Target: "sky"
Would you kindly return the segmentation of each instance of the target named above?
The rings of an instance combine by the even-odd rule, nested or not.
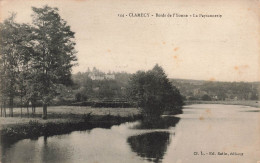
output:
[[[78,66],[73,67],[73,73],[84,72],[94,67],[106,72],[112,71],[119,72],[123,71],[133,73],[139,70],[149,70],[157,63],[162,66],[169,78],[175,78],[216,81],[260,81],[260,19],[259,0],[221,0],[217,1],[209,0],[164,0],[160,1],[154,0],[0,0],[0,20],[2,21],[9,16],[11,12],[17,12],[17,22],[31,22],[31,6],[41,7],[47,4],[52,7],[58,7],[61,17],[68,22],[75,34],[76,46],[78,62]],[[182,17],[155,17],[156,13],[163,14],[183,14],[192,15],[207,14],[222,15],[222,18]],[[149,13],[151,17],[130,17],[129,13]],[[124,14],[129,16],[119,17],[118,14]]]

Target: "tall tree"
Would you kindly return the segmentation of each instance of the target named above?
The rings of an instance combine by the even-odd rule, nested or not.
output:
[[[5,98],[8,97],[9,104],[10,116],[13,116],[13,99],[15,95],[15,83],[16,69],[17,65],[16,60],[17,52],[16,45],[17,38],[15,34],[19,33],[18,32],[18,26],[19,25],[14,22],[15,14],[12,14],[9,18],[5,20],[3,24],[1,24],[1,36],[0,40],[1,62],[1,77],[2,77],[1,81],[2,87],[1,86],[2,91],[3,101],[5,103],[7,99]]]
[[[32,47],[28,43],[31,31],[29,26],[25,24],[19,24],[15,22],[15,14],[13,14],[1,24],[0,31],[1,29],[0,46],[1,64],[0,68],[1,74],[1,86],[2,102],[5,104],[7,100],[6,97],[8,97],[8,103],[10,110],[10,116],[13,116],[13,110],[14,98],[18,92],[21,96],[23,94],[21,89],[18,91],[17,87],[19,87],[23,80],[21,80],[22,75],[20,74],[24,73],[24,68],[28,61],[29,55],[32,51]]]
[[[34,32],[35,52],[32,58],[33,75],[33,79],[37,85],[37,91],[42,102],[43,106],[43,119],[47,118],[47,107],[53,97],[57,95],[57,87],[61,84],[70,84],[71,70],[72,66],[74,65],[76,60],[76,56],[74,37],[74,32],[71,31],[70,26],[67,25],[66,21],[61,18],[58,12],[58,8],[52,8],[48,6],[44,6],[43,8],[39,8],[33,7],[33,18]]]
[[[30,45],[31,35],[31,27],[25,24],[20,24],[15,22],[15,14],[13,14],[2,23],[0,28],[1,32],[0,42],[1,60],[0,68],[1,76],[1,86],[2,102],[5,107],[7,99],[9,102],[8,104],[10,108],[10,116],[13,116],[13,104],[14,98],[18,93],[21,98],[21,103],[25,94],[25,89],[26,89],[24,84],[26,79],[25,77],[28,72],[28,64],[30,60],[30,56],[33,51],[31,43]],[[8,99],[5,98],[8,97]]]
[[[166,110],[168,110],[181,109],[181,108],[183,104],[182,98],[180,94],[178,89],[169,82],[169,80],[161,67],[157,65],[155,65],[153,69],[146,72],[142,71],[140,71],[134,74],[131,78],[129,83],[128,94],[130,100],[136,102],[138,106],[142,109],[142,111],[146,116],[150,117],[154,117],[159,116]]]
[[[29,102],[27,98],[28,88],[30,88],[29,81],[31,80],[30,75],[32,69],[31,64],[31,59],[32,55],[34,52],[33,48],[34,44],[32,40],[33,39],[32,28],[32,27],[26,24],[21,24],[19,27],[19,31],[18,35],[20,39],[20,43],[18,44],[19,48],[19,54],[17,57],[17,66],[18,64],[17,71],[18,71],[17,74],[16,78],[17,78],[16,82],[18,94],[16,94],[20,97],[21,113],[21,117],[22,115],[22,108],[26,103],[28,107],[28,104]]]

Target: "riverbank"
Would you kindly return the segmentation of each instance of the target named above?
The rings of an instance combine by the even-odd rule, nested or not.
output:
[[[7,141],[11,140],[14,141],[27,138],[36,138],[40,136],[47,136],[63,134],[69,133],[73,131],[77,131],[86,130],[94,128],[109,128],[114,125],[118,125],[125,122],[130,122],[143,119],[139,109],[135,108],[93,108],[89,107],[69,106],[54,106],[48,108],[48,119],[44,121],[41,117],[42,113],[42,108],[36,108],[36,112],[32,116],[31,112],[27,113],[27,109],[24,109],[22,116],[20,108],[14,108],[14,117],[0,117],[0,133],[2,140]],[[169,112],[168,110],[167,114],[173,115],[182,113],[182,110],[176,110]]]
[[[249,106],[257,108],[260,108],[260,101],[246,100],[248,101],[185,101],[185,105],[200,104],[217,104],[232,105],[236,105]]]
[[[89,107],[67,106],[54,106],[48,108],[48,119],[44,121],[41,117],[42,113],[42,108],[36,108],[35,114],[33,115],[24,108],[23,111],[22,118],[21,115],[20,108],[14,108],[14,117],[0,117],[0,130],[1,138],[7,139],[18,140],[28,138],[33,138],[41,136],[46,136],[64,134],[69,133],[73,131],[77,131],[90,129],[98,127],[103,128],[109,128],[114,125],[118,125],[125,122],[129,122],[141,119],[141,116],[139,110],[135,108],[93,108]]]
[[[23,124],[27,124],[31,121],[37,120],[40,123],[46,123],[50,122],[57,123],[64,123],[68,121],[72,121],[81,119],[84,116],[90,114],[94,117],[98,118],[99,117],[110,115],[111,116],[116,116],[125,117],[139,115],[140,111],[136,108],[93,108],[89,107],[69,106],[52,106],[48,107],[48,119],[44,121],[41,117],[42,113],[42,109],[41,107],[37,107],[33,116],[31,113],[31,109],[28,116],[26,108],[23,108],[22,114],[22,118],[21,115],[20,108],[14,108],[14,117],[8,117],[9,116],[7,113],[7,117],[1,117],[0,118],[0,130],[6,127],[10,127],[19,124],[19,125]],[[8,112],[8,108],[7,111]]]
[[[21,112],[20,108],[14,108],[14,117],[0,117],[0,131],[5,128],[11,127],[19,125],[26,125],[32,121],[36,121],[41,124],[52,123],[59,123],[76,122],[83,119],[83,117],[89,114],[95,119],[97,120],[107,116],[122,118],[140,115],[140,110],[136,108],[94,108],[86,106],[49,106],[48,109],[48,119],[44,121],[41,117],[42,113],[42,108],[37,106],[36,111],[34,116],[31,115],[31,111],[29,109],[29,116],[25,107],[23,109],[21,118]],[[185,101],[185,105],[198,104],[214,104],[237,105],[250,106],[253,107],[260,108],[260,103],[256,101]],[[166,112],[166,114],[179,114],[181,113],[178,109],[174,112]],[[8,108],[7,111],[8,113]]]
[[[65,134],[69,133],[73,131],[79,131],[86,130],[99,127],[100,128],[109,128],[114,125],[118,125],[125,122],[130,122],[142,119],[141,115],[124,116],[124,117],[120,116],[106,115],[101,116],[95,115],[91,115],[90,113],[85,115],[84,115],[79,119],[71,119],[55,120],[51,119],[53,120],[40,121],[35,119],[31,120],[27,123],[11,125],[7,126],[9,127],[4,127],[1,131],[1,135],[2,141],[11,141],[9,140],[16,141],[22,139],[29,138],[34,139],[32,138],[36,138],[40,136],[49,136],[56,135]]]
[[[97,108],[74,106],[53,106],[48,108],[48,119],[44,121],[41,117],[42,113],[42,108],[36,108],[36,112],[33,116],[30,112],[29,115],[24,107],[22,117],[21,116],[20,108],[14,108],[14,117],[0,117],[0,130],[2,137],[7,138],[21,139],[28,138],[32,138],[42,136],[46,136],[64,134],[69,133],[73,131],[77,131],[90,129],[98,127],[103,128],[109,128],[114,125],[118,125],[125,122],[129,122],[141,119],[142,117],[139,110],[136,108]],[[186,105],[195,104],[215,104],[238,105],[242,105],[246,106],[259,107],[259,103],[255,101],[185,101]],[[177,110],[174,112],[169,112],[169,114],[180,114],[182,110]]]

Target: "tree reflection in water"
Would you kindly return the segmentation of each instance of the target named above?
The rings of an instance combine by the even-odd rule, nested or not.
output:
[[[147,160],[157,163],[161,162],[165,153],[170,142],[170,133],[166,132],[151,132],[153,133],[148,133],[140,135],[128,137],[127,141],[131,147],[132,151],[136,152],[138,156],[140,156]]]
[[[157,163],[161,162],[167,150],[167,148],[170,142],[170,137],[171,137],[170,133],[166,131],[162,132],[161,131],[157,131],[155,132],[147,133],[140,135],[128,137],[127,141],[131,148],[133,152],[136,152],[138,156],[140,156],[147,160]],[[150,119],[144,119],[137,125],[133,127],[136,129],[167,129],[171,127],[175,127],[178,122],[179,122],[180,118],[174,117],[163,117],[165,118],[154,119],[148,118]]]

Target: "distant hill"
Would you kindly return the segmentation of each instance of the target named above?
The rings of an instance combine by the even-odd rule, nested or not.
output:
[[[174,86],[175,85],[180,91],[183,96],[188,100],[208,100],[206,101],[213,100],[258,100],[259,98],[260,86],[260,82],[232,82],[210,81],[200,80],[178,79],[170,79],[170,80]]]
[[[175,81],[181,83],[188,83],[196,85],[201,85],[207,81],[203,80],[199,80],[187,79],[178,79],[170,78],[170,81]]]
[[[202,80],[187,79],[172,78],[170,78],[170,81],[174,81],[172,80],[182,83],[191,83],[200,85],[207,82],[212,82],[227,83],[233,83],[231,82],[221,81],[216,81]],[[260,80],[259,82],[255,81],[256,82],[233,82],[234,83],[249,83],[253,84],[260,85]]]

